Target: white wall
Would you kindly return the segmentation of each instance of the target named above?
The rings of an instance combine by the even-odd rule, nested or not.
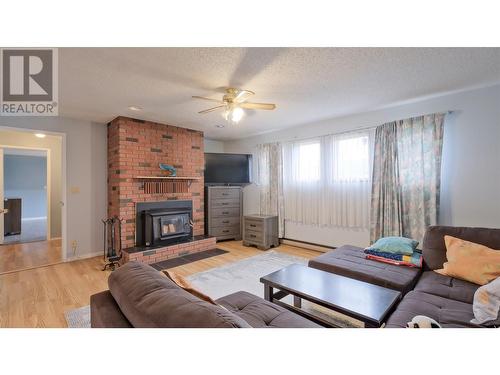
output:
[[[100,220],[107,216],[107,134],[105,125],[91,122],[60,117],[0,117],[0,126],[37,130],[65,135],[66,144],[62,154],[66,156],[66,189],[62,195],[66,208],[67,224],[62,233],[66,232],[66,252],[67,258],[82,257],[102,252],[102,224]],[[74,254],[71,244],[75,240],[77,244],[77,248]]]
[[[205,138],[204,139],[204,152],[211,153],[223,153],[224,151],[224,142],[220,141],[213,140]]]
[[[62,138],[59,136],[48,136],[44,138],[36,138],[30,133],[8,130],[10,129],[0,129],[0,145],[19,146],[23,147],[44,148],[50,150],[51,197],[50,198],[50,234],[52,238],[61,237],[62,231],[62,214],[61,206],[59,202],[63,200],[62,195]],[[3,126],[5,119],[0,117],[0,126]]]
[[[468,226],[500,227],[500,85],[442,96],[380,110],[352,115],[295,127],[241,140],[224,142],[224,152],[255,153],[255,146],[260,143],[291,140],[340,132],[352,129],[374,126],[391,121],[435,112],[454,111],[446,117],[443,152],[440,223],[445,225]],[[339,246],[346,243],[362,246],[368,245],[369,237],[368,231],[357,231],[334,228],[324,228],[286,223],[285,236],[288,238],[334,246]],[[244,212],[250,213],[259,211],[259,194],[256,185],[251,185],[245,188],[244,199]]]

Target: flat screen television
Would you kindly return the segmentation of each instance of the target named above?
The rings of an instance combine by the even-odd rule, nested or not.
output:
[[[205,184],[214,185],[243,185],[251,183],[251,161],[252,155],[246,154],[213,153],[212,153],[205,153],[205,167],[204,176]]]

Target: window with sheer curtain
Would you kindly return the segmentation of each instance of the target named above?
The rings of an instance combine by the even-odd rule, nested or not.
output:
[[[307,140],[290,142],[283,145],[283,169],[284,213],[285,219],[294,222],[305,224],[352,228],[368,228],[369,222],[370,193],[371,187],[371,156],[372,132],[357,132],[353,133],[326,136]]]

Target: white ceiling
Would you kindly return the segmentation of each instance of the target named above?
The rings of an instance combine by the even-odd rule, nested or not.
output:
[[[500,48],[65,48],[59,50],[60,89],[59,96],[59,115],[106,123],[119,114],[204,131],[206,136],[213,139],[234,139],[352,113],[367,111],[399,102],[437,94],[500,82]],[[200,116],[197,111],[212,107],[210,102],[192,99],[193,94],[221,99],[223,88],[229,86],[251,90],[257,94],[250,101],[276,103],[277,109],[273,111],[247,111],[247,116],[237,125],[227,125],[218,111]],[[131,105],[142,107],[142,112],[135,112],[128,109]],[[216,128],[217,124],[226,124],[223,129]]]

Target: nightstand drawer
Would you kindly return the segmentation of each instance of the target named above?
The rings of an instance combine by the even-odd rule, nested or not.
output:
[[[220,227],[235,226],[239,226],[240,224],[240,218],[238,215],[237,217],[217,218],[212,219],[212,227]]]
[[[262,232],[257,232],[245,229],[244,234],[244,240],[248,241],[257,242],[261,242],[263,241],[263,237]]]
[[[245,219],[244,224],[245,222],[245,230],[255,231],[259,231],[259,232],[263,230],[263,225],[262,221],[251,220]]]

